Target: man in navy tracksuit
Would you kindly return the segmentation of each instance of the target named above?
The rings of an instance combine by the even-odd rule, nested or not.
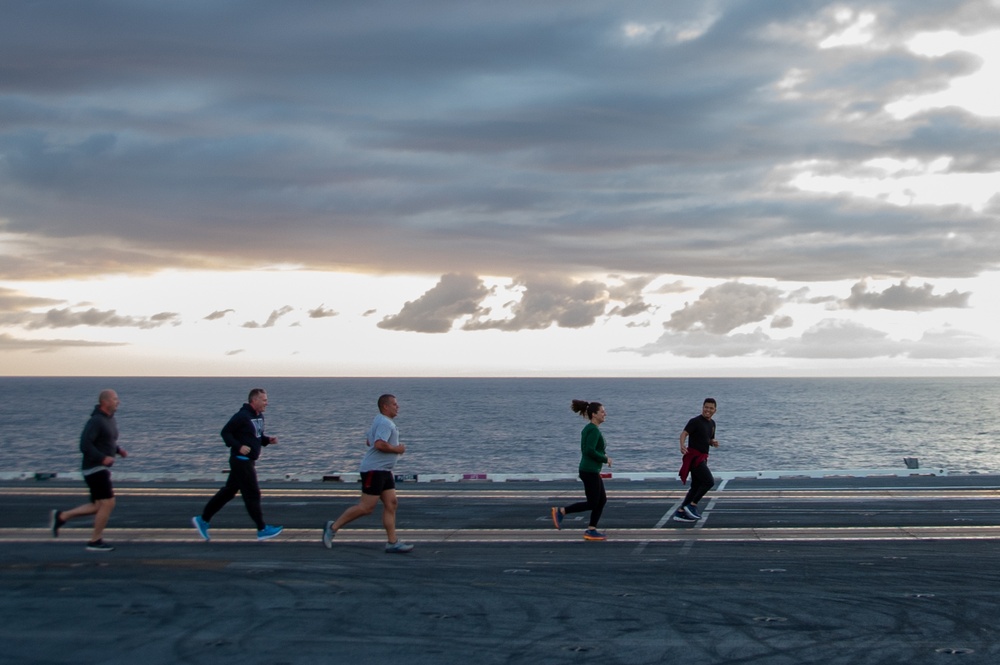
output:
[[[267,540],[279,534],[283,527],[267,525],[263,518],[261,506],[261,495],[255,467],[263,446],[277,444],[277,438],[264,435],[264,414],[268,401],[265,389],[255,388],[249,392],[248,401],[223,427],[221,435],[230,452],[229,462],[230,471],[226,484],[208,501],[200,516],[192,517],[192,523],[206,541],[210,540],[209,524],[213,516],[238,494],[242,495],[247,511],[257,527],[257,540]]]

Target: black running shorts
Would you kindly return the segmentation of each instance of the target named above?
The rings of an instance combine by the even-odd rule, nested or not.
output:
[[[114,493],[111,480],[111,472],[107,469],[84,475],[85,481],[90,491],[91,502],[114,498]]]
[[[361,473],[362,489],[363,494],[379,496],[385,491],[395,489],[394,475],[392,471],[380,470],[366,471]]]

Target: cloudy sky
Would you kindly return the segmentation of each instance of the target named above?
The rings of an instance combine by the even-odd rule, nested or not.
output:
[[[0,375],[617,375],[621,376],[1000,375],[1000,47],[1000,0],[608,2],[499,2],[7,1],[0,6]]]

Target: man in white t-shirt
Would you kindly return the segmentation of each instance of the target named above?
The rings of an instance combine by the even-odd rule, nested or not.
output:
[[[398,415],[399,407],[396,397],[390,394],[383,394],[378,399],[379,410],[366,434],[366,444],[368,448],[360,466],[362,493],[359,503],[347,509],[335,520],[325,522],[323,530],[323,544],[329,550],[337,531],[345,525],[361,517],[370,515],[379,501],[383,504],[382,522],[387,534],[387,543],[384,550],[388,553],[405,553],[412,550],[413,546],[397,539],[395,525],[395,519],[398,502],[396,495],[393,468],[399,456],[405,452],[405,445],[398,443],[398,430],[393,419]]]

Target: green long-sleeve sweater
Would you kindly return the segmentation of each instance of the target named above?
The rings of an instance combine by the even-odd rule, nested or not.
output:
[[[579,471],[594,472],[600,472],[603,466],[608,459],[605,453],[605,441],[601,432],[598,426],[591,422],[584,427],[581,434],[581,459],[579,467]]]

